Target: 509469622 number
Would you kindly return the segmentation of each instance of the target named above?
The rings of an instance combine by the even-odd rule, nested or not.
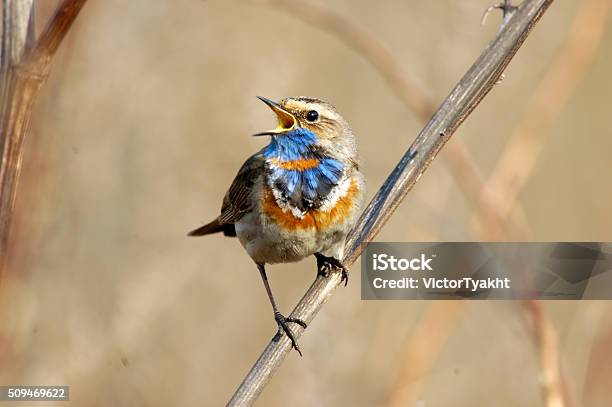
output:
[[[15,386],[0,386],[0,401],[69,401],[69,386],[25,386],[17,385]]]

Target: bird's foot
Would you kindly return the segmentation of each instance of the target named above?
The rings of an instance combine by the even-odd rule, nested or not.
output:
[[[295,336],[289,327],[288,323],[292,322],[298,324],[304,328],[308,327],[306,323],[300,319],[296,318],[288,317],[283,316],[279,311],[275,311],[274,316],[278,326],[279,330],[279,334],[285,333],[291,341],[293,347],[302,357],[302,354],[297,342]]]
[[[329,274],[332,269],[340,270],[342,274],[341,280],[346,287],[348,283],[349,272],[347,268],[341,263],[341,261],[333,257],[325,256],[319,253],[314,253],[317,261],[318,274],[324,277],[329,277]]]

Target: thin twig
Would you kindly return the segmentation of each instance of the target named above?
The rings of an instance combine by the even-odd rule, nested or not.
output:
[[[461,124],[492,88],[531,30],[553,0],[525,0],[444,101],[397,165],[366,209],[347,241],[347,251],[343,259],[344,264],[351,265],[360,255],[364,245],[373,239],[442,148]],[[291,348],[291,344],[287,337],[276,335],[270,342],[227,404],[234,406],[251,405],[256,399],[272,376],[280,366]],[[333,291],[340,283],[340,273],[334,273],[328,278],[318,277],[292,312],[291,316],[310,322]],[[303,330],[299,327],[294,331],[297,337],[301,336]]]
[[[559,346],[558,334],[550,317],[542,305],[541,301],[536,300],[522,301],[522,306],[527,310],[526,314],[532,319],[529,321],[533,326],[532,331],[535,346],[538,350],[539,359],[539,363],[542,373],[541,381],[544,394],[545,407],[570,407],[574,405],[573,394],[568,383],[563,369]]]
[[[525,185],[550,134],[550,130],[588,69],[591,65],[601,41],[612,4],[609,0],[583,0],[565,42],[528,102],[525,113],[515,128],[496,166],[479,195],[478,202],[470,223],[472,229],[481,232],[487,228],[482,223],[489,223],[490,215],[486,209],[494,207],[502,217],[509,216],[513,208],[517,206],[517,199],[520,192]]]
[[[0,166],[0,276],[6,264],[11,218],[15,201],[21,164],[21,159],[24,140],[29,130],[32,110],[40,91],[48,76],[50,63],[59,46],[84,4],[87,0],[63,0],[57,9],[31,51],[27,52],[20,63],[9,68],[9,76],[6,84],[7,90],[6,106],[2,106],[1,141],[0,145],[2,158]]]

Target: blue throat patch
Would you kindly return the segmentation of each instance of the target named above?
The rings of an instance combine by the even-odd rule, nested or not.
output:
[[[317,144],[318,139],[315,133],[303,128],[299,128],[279,136],[273,136],[269,145],[264,149],[263,154],[266,160],[275,159],[280,162],[286,162],[300,160],[315,159],[319,160],[319,166],[302,170],[294,169],[286,169],[277,167],[269,168],[267,174],[271,186],[281,192],[282,199],[303,211],[307,209],[315,209],[321,206],[329,193],[340,181],[343,175],[344,164],[338,160],[325,155]]]
[[[317,139],[316,134],[305,128],[298,128],[294,130],[278,136],[272,136],[271,143],[264,149],[264,157],[267,159],[275,158],[281,161],[292,161],[311,157],[310,153],[316,145]]]

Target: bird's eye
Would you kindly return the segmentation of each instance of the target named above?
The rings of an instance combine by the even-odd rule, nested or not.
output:
[[[318,118],[319,116],[318,112],[314,110],[311,110],[307,112],[306,117],[307,121],[311,122],[315,122]]]

